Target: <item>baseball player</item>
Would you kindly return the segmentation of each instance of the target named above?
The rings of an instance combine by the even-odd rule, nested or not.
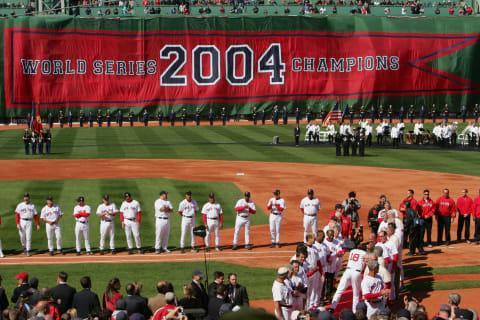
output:
[[[76,255],[79,256],[81,252],[81,243],[82,233],[85,241],[85,248],[88,255],[92,255],[93,254],[91,250],[89,238],[89,218],[91,211],[90,206],[84,204],[85,199],[82,195],[77,198],[77,204],[74,208],[74,212],[73,212],[76,222],[75,228],[76,246]]]
[[[314,190],[309,188],[307,192],[308,196],[302,199],[300,204],[300,208],[304,216],[304,241],[306,241],[306,236],[308,231],[311,227],[312,233],[316,233],[318,225],[317,213],[321,207],[318,198],[314,197]]]
[[[215,234],[215,248],[217,251],[221,251],[220,244],[219,230],[223,225],[223,212],[221,206],[215,201],[214,194],[210,192],[209,196],[209,201],[204,205],[201,212],[203,215],[203,221],[206,227],[206,235],[205,239],[206,251],[209,252],[210,235],[213,231]]]
[[[140,255],[144,253],[141,247],[141,242],[139,230],[140,226],[141,218],[141,209],[140,205],[137,201],[132,199],[130,192],[124,192],[124,199],[125,199],[122,203],[120,210],[120,218],[122,225],[122,227],[125,231],[127,243],[129,249],[128,254],[133,254],[132,232],[134,237],[137,251]]]
[[[272,245],[271,243],[270,248],[276,247],[280,249],[280,232],[283,212],[286,208],[285,200],[280,197],[280,190],[276,189],[273,193],[274,197],[269,200],[267,206],[268,210],[270,210],[270,215],[269,220],[271,239]]]
[[[181,228],[180,251],[182,253],[184,253],[185,239],[187,231],[190,233],[191,243],[191,252],[199,252],[195,247],[195,238],[193,232],[194,227],[195,229],[195,215],[199,209],[196,201],[192,197],[192,193],[189,189],[185,195],[186,198],[180,202],[178,211],[182,218]]]
[[[155,227],[155,253],[159,254],[163,251],[164,252],[170,252],[168,249],[168,241],[170,229],[170,222],[169,220],[170,214],[173,210],[173,207],[171,203],[167,198],[167,192],[162,190],[159,194],[160,197],[155,202],[154,206],[156,222]]]
[[[101,219],[100,226],[100,231],[101,235],[100,242],[100,254],[102,255],[104,254],[105,244],[106,235],[109,234],[110,244],[110,250],[112,254],[116,254],[114,237],[115,235],[115,227],[114,218],[118,211],[115,203],[109,201],[109,195],[105,194],[103,197],[103,203],[98,206],[96,212],[97,216]]]
[[[24,201],[18,204],[15,210],[16,216],[16,222],[17,228],[19,232],[20,240],[26,256],[31,256],[30,252],[31,246],[32,224],[32,219],[35,218],[36,223],[37,227],[37,231],[40,230],[39,219],[37,211],[35,205],[32,203],[30,203],[30,197],[28,193],[24,193]]]
[[[235,206],[235,210],[237,214],[235,226],[235,230],[232,250],[237,250],[237,245],[239,237],[240,232],[243,226],[245,229],[245,247],[247,250],[251,250],[250,241],[250,221],[251,219],[250,214],[256,214],[256,207],[254,203],[250,199],[250,192],[246,191],[244,194],[244,199],[238,200]]]
[[[272,288],[272,292],[274,304],[275,314],[276,318],[280,320],[289,320],[292,310],[292,305],[293,301],[292,292],[290,288],[284,283],[287,278],[290,270],[285,267],[279,268],[277,273],[278,277],[274,282]]]
[[[353,301],[352,310],[355,314],[356,310],[356,306],[359,302],[361,285],[362,279],[362,273],[365,267],[365,261],[366,251],[358,249],[353,249],[355,250],[350,251],[346,269],[342,276],[333,299],[330,307],[331,311],[335,310],[337,305],[340,300],[343,293],[348,287],[351,284],[353,291]]]
[[[40,219],[46,223],[46,229],[48,248],[50,256],[54,256],[54,252],[53,235],[55,234],[56,239],[57,251],[58,254],[64,254],[62,250],[62,240],[61,227],[59,221],[62,217],[63,213],[60,207],[53,203],[53,196],[47,196],[46,201],[47,204],[42,208],[41,212]]]
[[[334,278],[337,266],[338,259],[342,260],[343,250],[340,245],[340,244],[334,237],[334,230],[329,229],[326,234],[327,236],[323,243],[325,244],[329,253],[330,258],[325,267],[324,266],[325,278],[325,286],[324,291],[322,295],[326,297],[327,301],[332,299],[332,295],[334,288]]]
[[[306,238],[306,245],[308,254],[306,260],[311,267],[311,270],[307,273],[308,281],[307,297],[306,306],[306,310],[310,310],[319,304],[321,296],[321,291],[318,290],[318,285],[320,282],[323,287],[323,271],[319,255],[317,248],[313,245],[315,241],[315,234],[309,233]]]
[[[385,284],[381,278],[378,274],[378,262],[374,260],[368,261],[369,274],[365,276],[361,283],[361,287],[363,295],[364,300],[367,305],[367,318],[371,318],[375,314],[385,307],[385,303],[384,296],[388,296],[390,290],[385,288]]]

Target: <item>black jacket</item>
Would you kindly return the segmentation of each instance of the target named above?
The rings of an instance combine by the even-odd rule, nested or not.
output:
[[[232,304],[234,306],[238,305],[239,306],[249,306],[249,300],[246,288],[238,284],[234,287],[230,284],[228,285],[227,296],[227,302]]]
[[[67,311],[68,309],[72,308],[73,299],[76,292],[76,289],[72,287],[65,283],[61,283],[51,289],[51,295],[52,297],[56,302],[58,306],[58,310],[60,315],[61,315]]]
[[[84,289],[78,292],[74,295],[72,307],[77,309],[77,313],[79,318],[86,318],[90,315],[100,310],[100,304],[99,299],[97,294],[93,292],[89,289]]]
[[[206,311],[208,307],[208,296],[204,286],[201,282],[200,284],[200,288],[193,280],[191,284],[194,290],[194,295],[200,302],[202,306]]]
[[[216,297],[216,290],[218,286],[218,283],[215,281],[208,285],[208,296],[209,300],[210,300]]]
[[[215,296],[214,298],[210,299],[208,306],[208,313],[209,319],[215,320],[219,318],[219,312],[220,308],[225,302],[224,300],[219,298]]]
[[[146,298],[136,295],[129,295],[123,298],[126,302],[127,306],[127,311],[129,316],[134,313],[140,313],[144,315],[146,320],[147,319],[152,315],[148,307],[148,301]]]
[[[29,284],[27,283],[21,283],[23,284],[19,286],[14,289],[13,294],[11,298],[11,302],[16,303],[21,293],[28,290],[29,288]]]

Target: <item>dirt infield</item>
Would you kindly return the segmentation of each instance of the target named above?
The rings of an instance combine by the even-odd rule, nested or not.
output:
[[[96,159],[88,160],[50,160],[8,160],[0,161],[0,176],[2,180],[60,179],[77,179],[76,174],[72,167],[82,166],[83,178],[128,178],[159,177],[185,180],[234,182],[241,190],[249,190],[252,194],[252,200],[265,211],[267,202],[274,189],[280,189],[282,197],[286,200],[287,205],[282,226],[282,242],[284,246],[279,249],[268,249],[270,242],[269,229],[267,225],[252,227],[252,242],[254,247],[252,251],[241,250],[237,251],[230,250],[233,233],[232,229],[221,230],[221,242],[228,249],[220,253],[208,253],[209,259],[250,266],[276,268],[284,265],[294,253],[294,246],[303,239],[302,215],[298,207],[308,188],[313,188],[322,205],[319,227],[323,227],[335,204],[342,201],[350,191],[355,190],[363,207],[360,212],[361,221],[368,231],[367,214],[370,207],[377,203],[380,194],[385,194],[396,208],[406,194],[406,190],[411,188],[417,191],[418,199],[423,188],[429,188],[434,198],[440,195],[444,186],[450,188],[453,199],[457,198],[462,188],[476,189],[480,184],[480,177],[397,169],[306,164],[237,161],[183,160]],[[57,256],[53,259],[42,255],[27,258],[20,256],[3,258],[1,264],[61,264],[89,262],[110,263],[181,261],[194,261],[203,260],[203,254],[195,253],[180,254],[175,251],[169,254],[156,255],[150,254],[129,256],[125,254],[98,256]],[[477,265],[480,247],[472,244],[455,244],[448,247],[444,246],[427,249],[428,255],[408,258],[404,260],[407,268]],[[457,280],[457,276],[439,276],[440,281]],[[436,276],[413,280],[424,281],[434,281]],[[429,304],[430,296],[423,302]],[[456,231],[456,222],[451,228]],[[457,238],[452,230],[452,239]],[[478,279],[477,275],[469,279]],[[437,296],[437,292],[428,294]]]

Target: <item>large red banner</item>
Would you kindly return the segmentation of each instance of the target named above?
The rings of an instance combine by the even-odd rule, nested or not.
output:
[[[54,30],[23,28],[5,28],[5,92],[7,108],[30,107],[33,101],[43,107],[104,106],[135,106],[186,103],[230,103],[275,100],[316,99],[340,99],[383,95],[394,96],[480,92],[479,88],[470,81],[434,67],[436,59],[477,43],[479,34],[436,34],[359,32],[347,33],[315,32],[251,32],[195,31],[118,32],[82,30]]]

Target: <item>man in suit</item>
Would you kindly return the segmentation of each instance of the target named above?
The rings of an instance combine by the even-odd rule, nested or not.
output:
[[[215,320],[219,318],[219,316],[220,308],[225,304],[225,300],[227,293],[227,286],[223,284],[218,284],[215,291],[216,295],[212,298],[210,300],[208,306],[208,315],[210,319]]]
[[[220,271],[215,271],[213,275],[215,280],[210,284],[208,286],[208,298],[211,299],[215,298],[217,294],[216,291],[218,285],[223,284],[224,280],[224,273]]]
[[[100,311],[100,306],[99,299],[97,294],[91,291],[91,281],[90,277],[86,276],[80,279],[80,283],[83,289],[82,291],[75,293],[73,300],[72,307],[77,309],[78,317],[83,319],[89,317],[94,313]]]
[[[238,284],[237,279],[237,274],[235,273],[230,273],[228,276],[228,283],[229,281],[227,292],[227,302],[231,303],[234,306],[249,306],[249,300],[246,288],[245,287]]]
[[[24,272],[21,272],[14,277],[18,282],[17,286],[14,290],[12,295],[11,300],[15,305],[21,293],[28,290],[29,289],[28,278],[28,274]]]
[[[208,306],[208,296],[204,286],[202,282],[204,275],[201,270],[197,269],[193,271],[192,276],[192,282],[191,284],[194,290],[194,297],[198,299],[201,303],[204,309],[207,310]]]
[[[130,283],[126,287],[127,297],[124,298],[127,304],[127,311],[129,316],[135,313],[140,313],[144,315],[147,320],[151,315],[150,311],[148,308],[146,299],[136,294],[136,288],[134,284]]]
[[[158,294],[148,299],[148,307],[153,315],[156,311],[161,308],[166,304],[165,297],[166,292],[168,292],[167,287],[167,283],[163,281],[157,283],[157,290]]]
[[[58,309],[60,314],[65,313],[68,309],[72,308],[73,299],[76,292],[76,289],[72,287],[67,284],[68,276],[67,272],[59,272],[57,280],[57,286],[51,289],[51,295],[58,305]]]

